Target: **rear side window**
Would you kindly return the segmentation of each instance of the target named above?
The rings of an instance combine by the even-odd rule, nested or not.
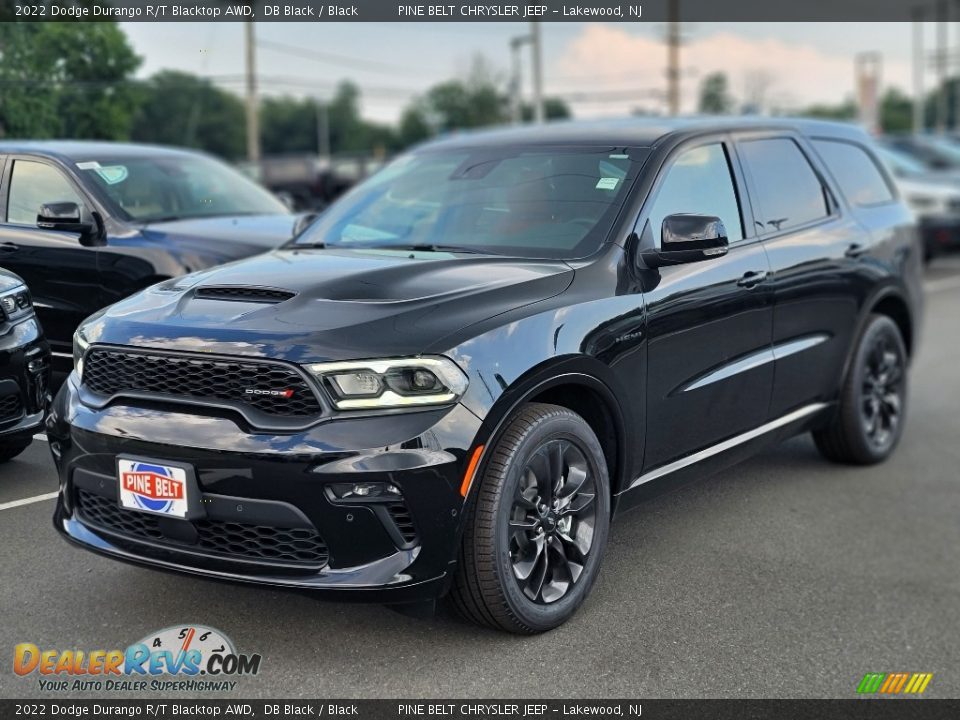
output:
[[[663,220],[671,214],[695,214],[717,216],[723,221],[730,243],[743,239],[741,216],[727,156],[723,145],[718,143],[694,148],[681,153],[667,171],[649,214],[649,222],[658,246],[660,242]]]
[[[800,226],[827,217],[829,213],[826,190],[804,154],[793,140],[786,138],[772,138],[740,142],[741,154],[753,180],[756,199],[754,213],[758,232],[762,234],[781,231]]]
[[[864,148],[849,142],[829,140],[814,140],[813,144],[849,202],[856,205],[865,206],[886,203],[894,200],[894,195],[875,162]]]

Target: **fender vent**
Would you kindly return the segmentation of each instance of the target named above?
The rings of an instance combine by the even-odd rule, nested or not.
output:
[[[297,294],[286,290],[269,288],[234,286],[210,286],[197,289],[194,297],[206,299],[230,301],[268,303],[280,303],[292,298]]]

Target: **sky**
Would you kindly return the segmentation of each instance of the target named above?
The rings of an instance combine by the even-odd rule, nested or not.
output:
[[[361,88],[362,113],[371,120],[395,123],[405,105],[432,85],[467,73],[477,55],[482,55],[494,72],[507,79],[511,68],[510,39],[528,33],[528,23],[260,23],[256,24],[258,76],[261,94],[329,97],[339,80],[350,79]],[[906,23],[695,23],[682,26],[682,111],[694,112],[700,83],[705,76],[718,71],[727,73],[731,92],[738,101],[750,98],[768,108],[790,111],[817,103],[840,103],[854,94],[854,55],[863,52],[883,51],[882,84],[910,91],[911,26]],[[664,24],[622,23],[542,23],[545,91],[566,98],[578,118],[629,114],[633,111],[662,112],[666,54],[663,42]],[[177,69],[215,78],[225,89],[243,92],[243,25],[239,23],[124,23],[124,28],[144,62],[138,74],[145,77],[161,69]],[[528,98],[531,89],[529,53],[524,51],[522,89]],[[925,27],[927,48],[932,48],[934,27]]]

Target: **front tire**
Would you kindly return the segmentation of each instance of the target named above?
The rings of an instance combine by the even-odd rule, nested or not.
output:
[[[571,617],[585,600],[597,576],[607,540],[610,517],[609,477],[603,450],[589,425],[578,414],[559,406],[529,403],[516,413],[489,454],[474,501],[469,509],[451,601],[462,616],[477,623],[519,634],[536,634],[555,628]]]
[[[812,433],[821,455],[832,461],[849,464],[866,465],[882,462],[892,454],[902,434],[907,402],[907,355],[904,342],[898,327],[892,319],[883,315],[872,315],[862,333],[850,368],[842,389],[838,408],[827,426]]]

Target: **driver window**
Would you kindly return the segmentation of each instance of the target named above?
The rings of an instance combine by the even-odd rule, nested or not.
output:
[[[649,215],[649,220],[656,244],[660,247],[663,219],[672,214],[691,214],[718,216],[725,225],[729,242],[733,243],[743,238],[742,222],[727,155],[723,145],[717,143],[694,148],[681,153],[667,171]]]
[[[70,201],[83,208],[84,202],[72,185],[60,171],[53,167],[44,163],[21,160],[16,160],[13,165],[5,219],[7,223],[22,225],[36,226],[36,219],[41,206],[46,203]]]

